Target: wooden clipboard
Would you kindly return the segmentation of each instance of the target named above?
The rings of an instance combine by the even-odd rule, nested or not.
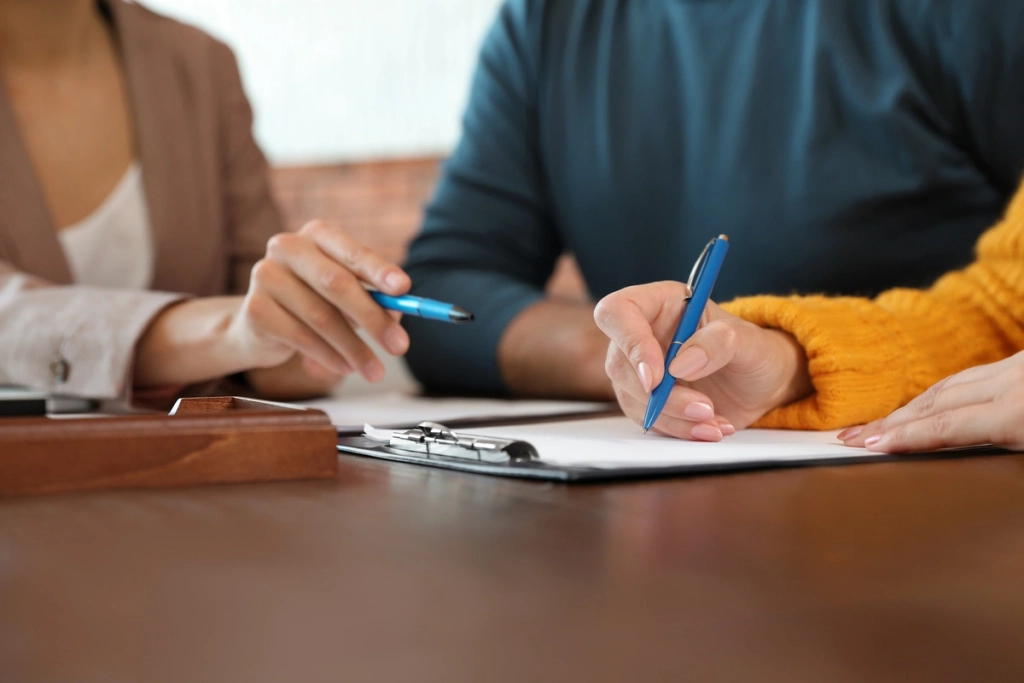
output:
[[[9,418],[0,420],[0,495],[22,495],[121,488],[156,488],[216,484],[336,478],[337,474],[336,431],[323,411],[290,408],[279,404],[234,397],[181,399],[169,415],[138,415],[111,417],[53,418]]]

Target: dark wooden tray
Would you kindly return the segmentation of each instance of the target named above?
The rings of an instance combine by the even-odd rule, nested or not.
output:
[[[337,474],[336,431],[323,411],[295,409],[251,399],[220,397],[181,399],[169,415],[140,415],[109,417],[59,418],[0,418],[0,495],[20,495],[120,488],[154,488],[214,484],[336,478]]]

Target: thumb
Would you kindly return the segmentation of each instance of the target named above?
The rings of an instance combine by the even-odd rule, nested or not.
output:
[[[736,358],[738,343],[738,335],[734,325],[729,320],[712,320],[694,334],[679,350],[669,367],[669,371],[672,376],[685,381],[695,381],[714,373],[730,364]]]
[[[660,337],[669,335],[677,322],[689,291],[685,284],[668,281],[630,287],[604,297],[595,307],[595,321],[614,346],[625,356],[636,373],[645,391],[649,393],[662,380],[664,373],[664,348],[659,341]]]
[[[759,372],[771,367],[779,367],[785,362],[777,344],[773,344],[769,333],[761,328],[726,312],[713,302],[709,302],[704,317],[707,322],[682,346],[670,365],[669,371],[674,377],[686,381],[695,381],[708,376],[728,366],[740,373],[746,374]]]

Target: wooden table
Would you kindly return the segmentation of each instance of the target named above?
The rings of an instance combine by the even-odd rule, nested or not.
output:
[[[228,681],[1024,681],[1024,455],[971,459],[789,470],[608,485],[571,486],[503,480],[344,457],[339,481],[70,495],[0,501],[0,680],[13,682]]]

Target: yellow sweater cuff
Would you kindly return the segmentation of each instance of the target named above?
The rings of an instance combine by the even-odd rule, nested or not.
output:
[[[765,428],[827,430],[865,423],[886,415],[926,388],[927,380],[921,373],[922,365],[916,351],[892,315],[865,299],[852,298],[759,296],[740,299],[723,305],[727,311],[762,327],[779,329],[790,333],[805,350],[815,392],[812,396],[769,413],[753,426]]]

